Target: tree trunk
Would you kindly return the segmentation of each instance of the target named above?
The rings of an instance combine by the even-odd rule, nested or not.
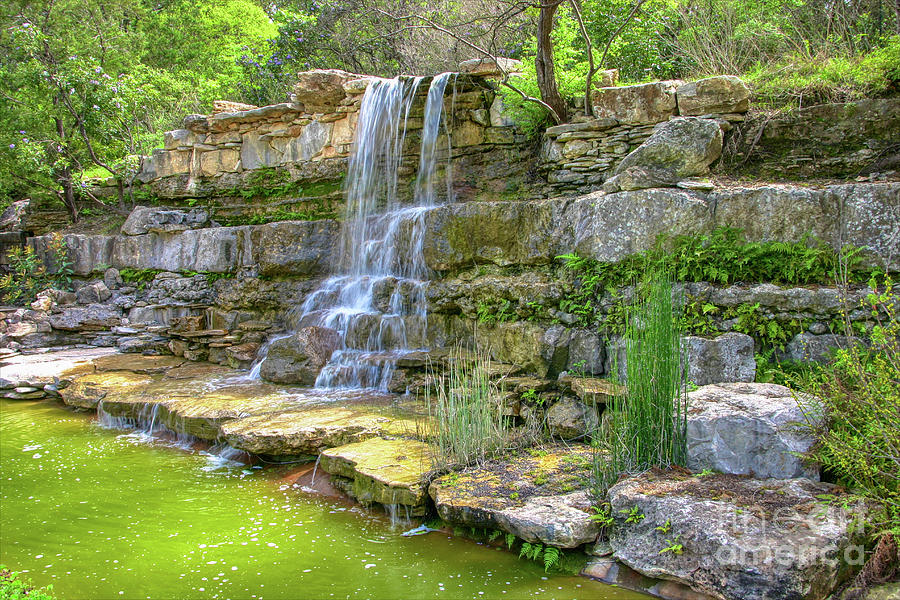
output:
[[[554,16],[562,0],[551,0],[541,5],[537,33],[537,55],[535,60],[537,81],[542,100],[554,110],[559,118],[560,123],[567,122],[567,110],[565,102],[558,90],[554,67],[551,35]]]
[[[79,219],[78,207],[76,203],[73,185],[71,168],[67,166],[57,175],[57,180],[63,188],[63,194],[62,196],[64,204],[71,218],[73,223],[77,223]],[[66,143],[66,135],[65,128],[61,119],[57,117],[55,121],[59,142],[61,145]]]

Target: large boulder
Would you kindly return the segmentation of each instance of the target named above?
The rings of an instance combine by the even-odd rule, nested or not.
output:
[[[676,98],[676,89],[681,81],[663,81],[651,83],[618,87],[607,87],[594,90],[591,99],[595,118],[611,118],[623,123],[640,124],[650,124],[665,121],[675,114],[677,109]]]
[[[108,329],[121,323],[122,311],[116,306],[105,304],[91,304],[86,306],[70,307],[50,316],[50,324],[55,330],[74,331],[95,331]]]
[[[714,383],[731,382],[751,382],[755,380],[756,368],[753,338],[745,334],[734,332],[730,332],[712,339],[692,336],[684,337],[682,341],[685,351],[688,368],[687,377],[689,381],[700,386]]]
[[[684,116],[695,115],[736,113],[745,113],[749,108],[750,90],[747,84],[739,78],[734,76],[723,75],[703,79],[683,84],[677,88],[676,93],[679,114]]]
[[[318,374],[327,363],[333,352],[341,347],[341,338],[336,330],[315,326],[301,328],[297,333],[274,341],[260,367],[261,378],[278,383],[297,383],[309,386],[314,385]]]
[[[707,469],[725,473],[784,479],[802,477],[819,480],[818,468],[805,463],[798,455],[809,451],[815,441],[813,435],[799,426],[810,420],[814,423],[819,420],[817,398],[802,395],[800,402],[789,389],[781,385],[756,383],[724,383],[704,386],[688,394],[687,439],[688,453],[687,466],[696,471]]]
[[[623,159],[615,171],[615,175],[604,184],[604,190],[611,192],[622,190],[633,190],[674,185],[682,179],[707,173],[710,165],[721,156],[723,135],[719,125],[715,120],[690,117],[672,119],[657,126],[651,136],[640,146]]]
[[[584,438],[588,433],[596,428],[598,421],[597,413],[593,408],[574,398],[566,397],[552,405],[547,412],[547,422],[550,433],[553,437],[567,440]]]
[[[614,558],[646,576],[683,582],[699,592],[723,600],[823,600],[866,558],[861,538],[865,509],[861,502],[831,503],[818,499],[824,495],[841,495],[838,487],[803,479],[781,480],[758,480],[729,475],[699,477],[651,471],[615,484],[607,493],[615,520],[609,536]]]

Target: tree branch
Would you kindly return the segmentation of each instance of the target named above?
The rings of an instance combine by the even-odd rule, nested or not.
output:
[[[561,123],[561,117],[549,104],[538,98],[530,96],[509,82],[510,72],[502,66],[497,56],[482,47],[467,40],[461,36],[428,18],[418,14],[402,15],[394,15],[377,7],[376,11],[398,21],[410,21],[417,20],[422,21],[426,25],[406,25],[395,31],[395,34],[405,30],[422,29],[431,29],[441,32],[494,62],[502,74],[500,84],[519,94],[526,101],[536,103],[547,109],[556,124]]]

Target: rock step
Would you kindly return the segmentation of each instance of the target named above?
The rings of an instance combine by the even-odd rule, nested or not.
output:
[[[287,411],[279,413],[251,416],[224,423],[221,427],[221,432],[228,444],[235,448],[259,455],[277,456],[296,455],[317,455],[327,449],[367,440],[374,437],[387,436],[409,436],[416,433],[417,425],[416,421],[392,417],[363,410],[335,407],[319,408]]]
[[[452,524],[500,530],[532,543],[537,542],[561,548],[572,548],[595,541],[600,532],[599,526],[591,519],[591,503],[586,490],[589,481],[592,452],[591,447],[581,444],[521,451],[515,456],[491,462],[481,467],[469,468],[437,478],[428,487],[440,518]]]
[[[319,468],[334,476],[334,482],[346,492],[364,504],[378,503],[386,506],[397,505],[405,507],[411,516],[424,516],[428,494],[426,490],[428,473],[433,469],[432,457],[434,450],[430,445],[417,440],[372,438],[364,441],[326,450],[321,453]]]

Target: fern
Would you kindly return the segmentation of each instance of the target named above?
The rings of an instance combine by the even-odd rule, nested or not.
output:
[[[554,547],[549,546],[544,549],[543,560],[545,572],[549,572],[550,568],[554,567],[559,565],[560,557],[560,551]]]
[[[519,558],[529,557],[532,549],[532,544],[529,542],[523,542],[523,543],[520,549]]]
[[[516,536],[512,534],[508,533],[506,534],[505,535],[505,541],[508,549],[511,549],[515,542],[516,538]]]

